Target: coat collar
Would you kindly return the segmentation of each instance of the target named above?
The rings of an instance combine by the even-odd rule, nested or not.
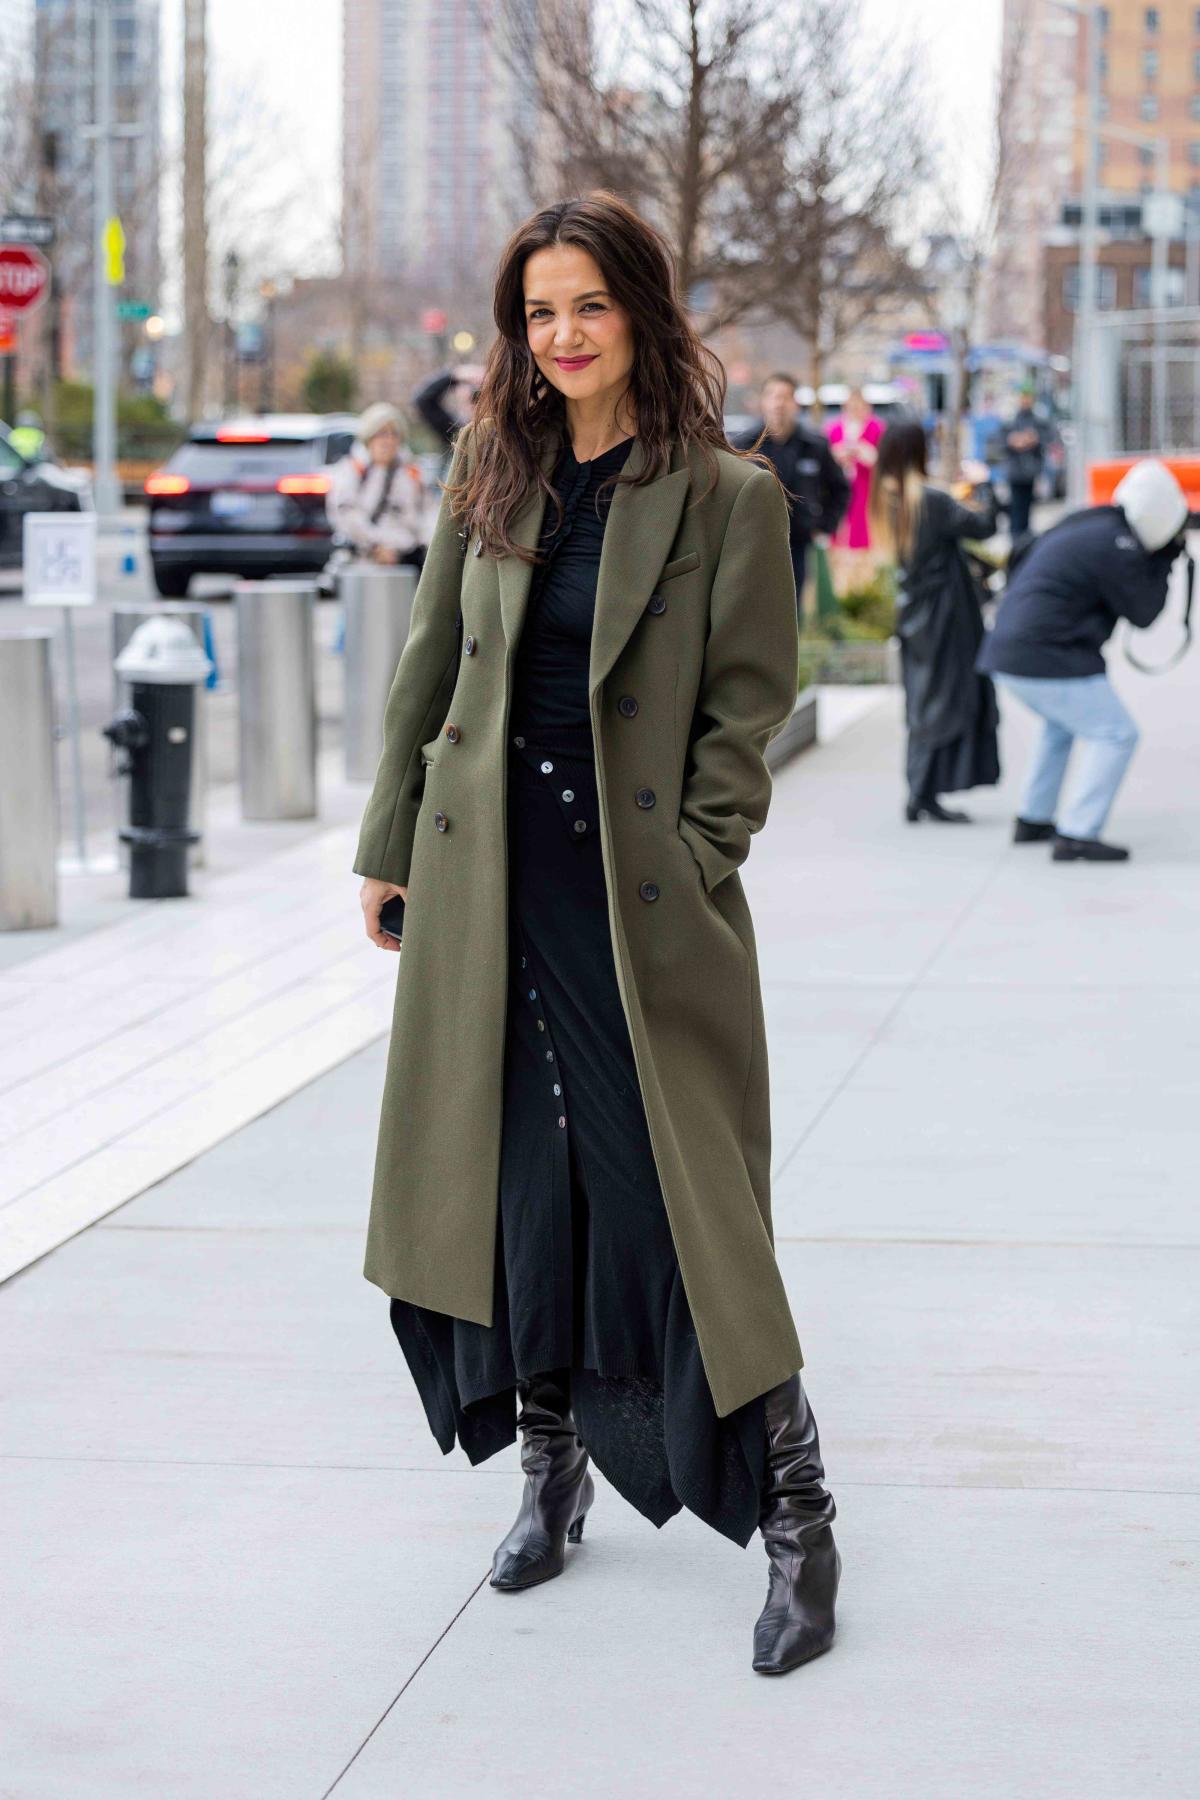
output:
[[[594,691],[611,669],[645,607],[678,530],[690,483],[690,470],[677,446],[672,452],[671,469],[641,488],[622,481],[614,493],[600,562],[589,672],[589,691]],[[510,649],[515,650],[525,618],[533,568],[516,557],[506,557],[498,563],[502,627]],[[546,501],[539,491],[515,521],[513,537],[522,547],[533,548],[539,539]],[[643,444],[635,440],[623,473],[636,478],[644,469],[646,454]],[[557,444],[544,451],[541,466],[548,475],[556,460]]]

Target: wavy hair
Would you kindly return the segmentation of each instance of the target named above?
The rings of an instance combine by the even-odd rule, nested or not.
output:
[[[527,258],[542,249],[566,243],[586,251],[601,269],[608,291],[629,316],[635,339],[629,393],[636,418],[636,435],[648,453],[641,475],[617,478],[626,484],[647,485],[668,467],[672,444],[702,453],[713,487],[718,476],[715,449],[730,450],[722,420],[727,378],[718,357],[700,341],[678,296],[674,259],[662,236],[628,204],[611,192],[598,190],[539,209],[514,232],[500,257],[492,306],[498,333],[489,352],[471,430],[471,464],[463,479],[449,487],[452,511],[488,554],[537,562],[537,553],[513,542],[513,522],[535,490],[544,490],[562,510],[540,465],[546,442],[562,438],[565,428],[565,398],[539,371],[527,341],[523,279]]]

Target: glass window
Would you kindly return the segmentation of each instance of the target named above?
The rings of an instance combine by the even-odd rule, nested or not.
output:
[[[1159,9],[1155,7],[1146,7],[1144,14],[1145,31],[1150,34],[1157,33],[1159,26]]]
[[[1188,146],[1188,157],[1189,163],[1193,166],[1200,166],[1200,140],[1191,140]]]
[[[1191,97],[1190,106],[1191,117],[1194,119],[1200,119],[1200,94],[1195,94]]]
[[[1139,160],[1143,167],[1153,166],[1156,158],[1156,153],[1153,145],[1143,144],[1138,147]]]
[[[1101,266],[1096,269],[1096,305],[1103,310],[1113,310],[1116,304],[1116,272],[1113,268]],[[1063,272],[1062,295],[1064,309],[1070,312],[1076,311],[1079,293],[1079,268],[1077,264],[1067,265]]]
[[[1110,8],[1106,5],[1102,5],[1097,8],[1097,20],[1099,28],[1101,32],[1107,32],[1110,24]],[[1200,8],[1197,8],[1198,16],[1200,16]]]
[[[1151,93],[1142,96],[1140,104],[1140,115],[1143,120],[1152,121],[1157,119],[1159,114],[1159,105],[1157,97]]]
[[[1146,49],[1142,55],[1142,63],[1144,79],[1148,82],[1153,82],[1157,79],[1159,67],[1159,55],[1156,49]]]
[[[1107,80],[1109,70],[1108,57],[1107,51],[1101,50],[1098,57],[1098,68],[1099,78],[1102,83]]]

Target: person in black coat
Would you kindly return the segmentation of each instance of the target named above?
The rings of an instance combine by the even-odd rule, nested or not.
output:
[[[978,668],[992,675],[1044,721],[1015,827],[1017,843],[1053,840],[1055,861],[1125,861],[1129,850],[1103,842],[1100,835],[1139,738],[1138,729],[1109,682],[1102,650],[1121,617],[1138,627],[1150,626],[1166,605],[1169,571],[1182,550],[1188,503],[1176,479],[1163,464],[1147,459],[1135,466],[1116,489],[1116,504],[1089,508],[1067,517],[1014,560],[996,622],[979,653]],[[1065,811],[1055,821],[1068,762],[1077,737],[1084,746],[1078,781]]]
[[[997,735],[998,716],[992,682],[974,667],[983,632],[980,589],[963,552],[963,540],[986,540],[996,529],[996,504],[989,486],[977,483],[978,505],[968,507],[927,482],[927,437],[919,420],[901,420],[890,426],[881,440],[872,482],[870,514],[873,539],[895,556],[898,576],[897,632],[900,640],[908,731],[906,767],[908,784],[907,819],[966,824],[969,815],[942,806],[940,795],[998,782],[1000,772]]]
[[[1036,482],[1043,469],[1046,434],[1045,428],[1033,409],[1034,389],[1027,385],[1022,388],[1019,407],[1005,431],[1006,471],[1009,489],[1009,528],[1013,544],[1028,532]]]
[[[798,616],[802,618],[803,598],[809,546],[815,541],[827,541],[839,525],[850,501],[850,485],[824,436],[799,422],[795,380],[788,374],[773,374],[764,382],[761,392],[763,423],[733,441],[738,449],[757,449],[772,462],[787,494],[791,520],[791,555],[796,585]]]

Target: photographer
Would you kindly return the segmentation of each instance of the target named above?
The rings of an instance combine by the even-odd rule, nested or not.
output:
[[[1149,458],[1134,465],[1116,489],[1113,505],[1090,508],[1070,516],[1030,546],[1012,565],[995,626],[981,648],[976,667],[993,676],[1044,721],[1013,835],[1016,843],[1052,840],[1054,861],[1125,862],[1129,850],[1103,842],[1100,835],[1138,740],[1138,729],[1109,682],[1101,649],[1122,617],[1141,629],[1150,626],[1166,606],[1169,571],[1183,549],[1188,506],[1177,480],[1162,463]],[[1074,792],[1056,824],[1059,795],[1075,739],[1084,744]]]

